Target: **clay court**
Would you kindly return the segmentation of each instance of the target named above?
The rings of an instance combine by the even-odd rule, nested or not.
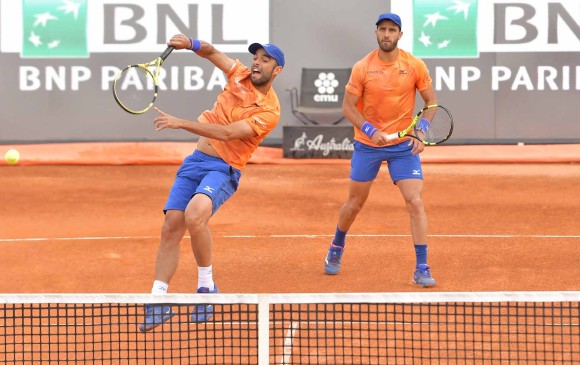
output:
[[[580,146],[449,146],[428,149],[424,155],[425,201],[430,224],[430,264],[438,286],[422,290],[411,283],[415,261],[406,209],[397,188],[391,183],[386,166],[382,168],[365,207],[348,234],[342,272],[336,276],[323,275],[323,261],[335,227],[338,211],[348,195],[348,160],[290,160],[282,158],[280,149],[260,148],[243,174],[238,192],[220,209],[210,222],[214,237],[214,278],[222,294],[290,293],[317,293],[468,292],[577,291],[579,274]],[[0,292],[17,294],[34,293],[149,293],[163,216],[162,208],[180,162],[194,147],[189,144],[82,144],[14,146],[23,154],[18,166],[0,166],[1,195],[0,238],[4,279],[0,283]],[[318,312],[308,304],[297,315],[281,312],[280,320],[271,312],[270,357],[262,352],[268,345],[268,327],[260,358],[280,363],[439,363],[439,356],[463,363],[482,364],[504,358],[503,363],[573,363],[578,360],[577,333],[577,302],[559,310],[509,306],[501,310],[511,314],[510,326],[480,323],[477,306],[443,308],[433,303],[434,314],[425,317],[423,306],[387,306],[399,314],[364,314],[375,307],[371,304],[336,306],[355,311],[334,323],[334,310]],[[217,314],[206,326],[187,323],[191,307],[178,307],[181,315],[147,335],[134,330],[141,320],[141,305],[107,307],[76,306],[75,315],[90,311],[78,318],[47,318],[33,311],[32,318],[19,319],[19,304],[5,306],[6,322],[5,344],[0,360],[26,363],[71,361],[75,363],[155,363],[162,356],[161,363],[256,363],[258,356],[256,340],[220,338],[232,326],[241,326],[255,339],[258,321],[255,314]],[[170,293],[193,293],[196,289],[196,266],[186,236],[182,245],[180,266],[170,285]],[[312,345],[309,335],[331,339],[344,333],[355,337]],[[455,323],[459,311],[464,311],[474,325]],[[121,325],[104,324],[119,317]],[[448,313],[450,323],[439,323]]]
[[[113,145],[88,152],[71,144],[64,154],[61,145],[45,145],[43,153],[27,153],[39,146],[20,146],[24,157],[19,166],[0,166],[0,181],[3,187],[0,197],[0,240],[5,280],[0,281],[0,291],[4,293],[148,293],[151,285],[156,251],[163,219],[162,208],[181,158],[192,146],[179,144],[162,155],[150,147],[134,144],[129,154],[126,146]],[[436,291],[531,291],[578,290],[580,229],[580,166],[575,162],[578,146],[563,146],[546,149],[536,146],[502,148],[480,147],[480,153],[459,146],[437,147],[424,157],[425,182],[424,197],[430,225],[430,264],[437,283]],[[286,161],[274,153],[261,151],[245,170],[238,192],[210,221],[214,236],[214,275],[222,293],[401,292],[421,290],[411,284],[414,256],[405,207],[398,191],[390,181],[386,167],[382,168],[368,201],[349,233],[342,271],[338,276],[323,275],[323,261],[335,227],[338,212],[347,195],[349,166],[346,160],[312,161]],[[174,293],[191,293],[196,289],[196,268],[187,237],[183,241],[180,265],[169,289]],[[525,163],[508,163],[510,154]],[[108,165],[101,164],[108,156],[114,156]]]

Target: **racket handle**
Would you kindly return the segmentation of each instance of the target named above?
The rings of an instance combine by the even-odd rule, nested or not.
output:
[[[168,57],[175,48],[172,46],[168,46],[164,52],[160,55],[160,59],[163,61]]]
[[[387,141],[391,141],[402,137],[403,136],[400,136],[399,132],[395,132],[397,133],[388,134],[386,138],[387,138]]]

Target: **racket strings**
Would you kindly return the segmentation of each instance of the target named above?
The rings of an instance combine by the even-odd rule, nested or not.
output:
[[[124,69],[116,80],[114,87],[115,96],[125,109],[132,112],[141,112],[148,109],[155,99],[157,91],[154,77],[151,70],[141,67],[129,67]]]
[[[426,109],[421,117],[429,121],[429,122],[426,132],[424,127],[422,132],[423,136],[422,140],[427,143],[439,143],[446,140],[449,136],[452,130],[453,121],[451,116],[448,111],[441,107]],[[417,129],[416,132],[420,132]]]

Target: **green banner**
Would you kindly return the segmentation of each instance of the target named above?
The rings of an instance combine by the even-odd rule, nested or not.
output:
[[[87,0],[22,0],[23,28],[23,38],[22,57],[50,58],[77,57],[88,57],[87,34]]]
[[[413,52],[417,57],[475,57],[479,56],[477,31],[478,7],[477,0],[413,0],[413,21],[414,27]]]

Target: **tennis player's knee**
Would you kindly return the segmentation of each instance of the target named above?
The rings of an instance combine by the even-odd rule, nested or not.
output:
[[[166,219],[163,225],[161,234],[164,241],[174,241],[171,239],[177,239],[178,241],[183,237],[185,227],[183,221],[173,219]]]
[[[420,195],[417,195],[410,198],[406,201],[407,208],[409,213],[413,216],[418,216],[424,214],[424,205],[422,199]]]
[[[207,226],[208,218],[206,215],[201,212],[197,211],[191,212],[186,212],[185,217],[185,223],[189,232],[195,232],[206,227]]]
[[[352,216],[356,216],[362,209],[364,205],[365,201],[366,200],[353,199],[349,199],[345,205],[344,204],[344,209],[348,215]]]

